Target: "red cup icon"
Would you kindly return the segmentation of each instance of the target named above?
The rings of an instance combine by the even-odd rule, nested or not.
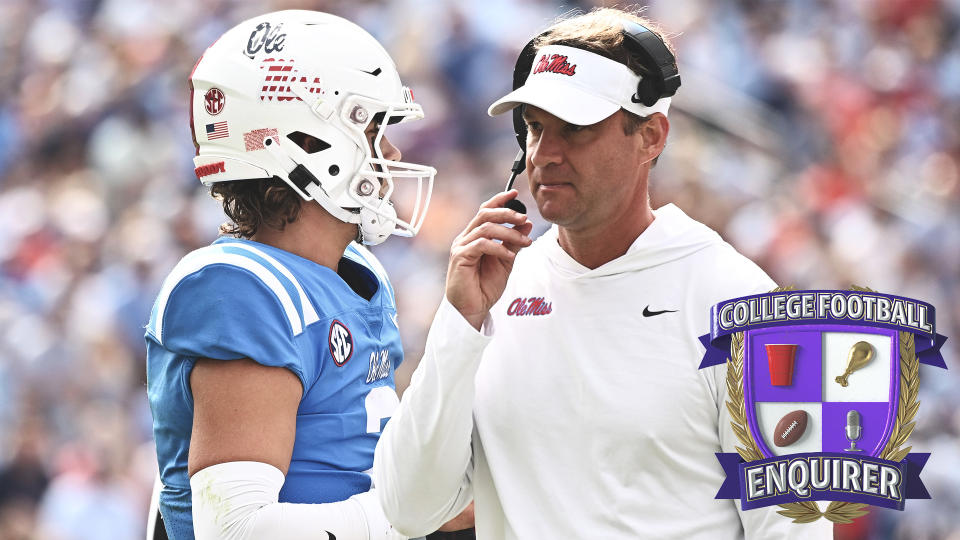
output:
[[[796,351],[798,346],[795,344],[766,344],[771,383],[774,386],[790,386],[792,383]]]

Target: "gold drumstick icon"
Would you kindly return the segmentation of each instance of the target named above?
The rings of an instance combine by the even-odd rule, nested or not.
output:
[[[845,371],[841,376],[837,376],[835,381],[844,387],[848,386],[848,377],[854,372],[864,367],[872,360],[874,353],[872,345],[864,341],[859,341],[853,345],[849,351],[847,365]]]

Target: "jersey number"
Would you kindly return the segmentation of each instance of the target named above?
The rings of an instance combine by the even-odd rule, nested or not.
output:
[[[382,420],[391,417],[394,411],[399,404],[399,400],[395,390],[388,386],[379,386],[370,390],[365,399],[365,405],[367,421],[367,433],[379,433],[381,429]]]

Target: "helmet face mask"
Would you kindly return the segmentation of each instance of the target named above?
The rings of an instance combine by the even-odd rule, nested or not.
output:
[[[432,168],[417,164],[387,159],[382,153],[382,140],[388,125],[422,119],[423,111],[419,104],[409,102],[388,104],[362,95],[355,94],[346,97],[341,108],[342,122],[354,131],[356,136],[366,141],[369,122],[373,122],[376,130],[372,144],[362,145],[363,160],[346,193],[348,201],[337,201],[349,206],[355,206],[374,214],[381,219],[372,218],[389,229],[389,234],[411,237],[417,233],[422,225],[430,199],[434,172]],[[395,191],[398,180],[416,182],[416,193],[414,205],[407,219],[398,218],[391,198]],[[405,87],[404,96],[413,95]],[[362,225],[367,221],[361,218]]]
[[[191,76],[192,95],[191,122],[198,153],[194,160],[202,183],[279,177],[305,200],[315,200],[338,220],[359,225],[359,235],[366,244],[380,243],[391,234],[413,236],[418,232],[426,212],[436,171],[429,166],[391,161],[383,156],[380,146],[386,125],[424,118],[422,108],[412,100],[412,93],[401,84],[392,59],[374,38],[359,27],[339,17],[311,11],[282,11],[247,20],[225,33],[202,57]],[[416,184],[416,201],[410,214],[399,218],[390,199],[398,180]],[[371,148],[366,129],[373,120],[378,128]]]

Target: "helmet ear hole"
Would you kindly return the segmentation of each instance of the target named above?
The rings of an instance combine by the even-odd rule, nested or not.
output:
[[[288,133],[287,138],[296,144],[308,154],[312,154],[331,148],[330,144],[323,140],[308,134],[298,131]]]

